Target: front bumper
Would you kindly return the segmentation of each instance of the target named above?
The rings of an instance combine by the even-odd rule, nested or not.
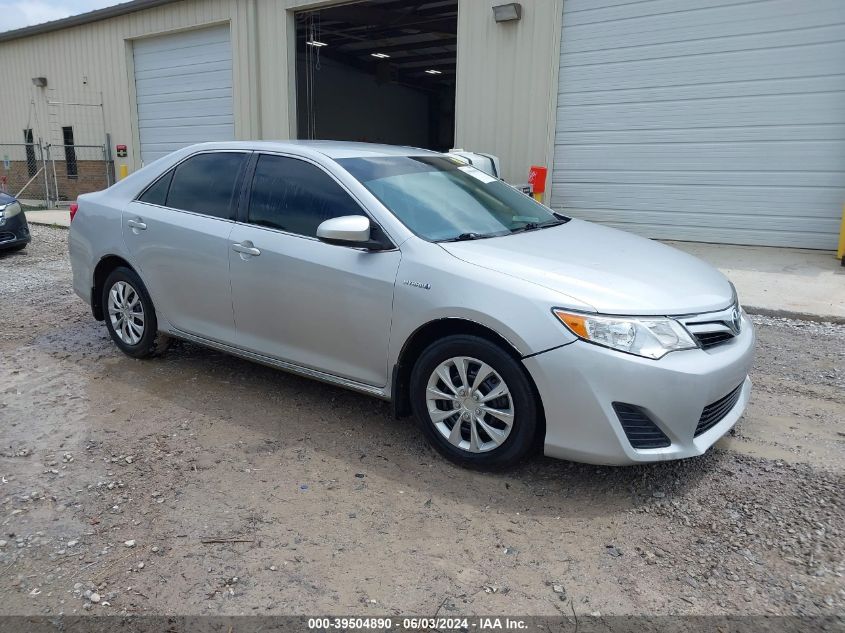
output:
[[[657,361],[611,350],[581,340],[525,359],[524,364],[532,376],[539,391],[546,417],[545,454],[553,457],[596,464],[617,465],[678,459],[701,455],[738,422],[750,398],[751,382],[747,375],[753,361],[755,337],[750,319],[743,315],[741,333],[730,342],[705,351],[698,349],[670,353]],[[633,448],[612,405],[613,401],[639,406],[670,440],[670,445],[662,448],[640,449]],[[695,437],[696,428],[705,407],[735,390],[742,385],[738,401],[716,425]]]
[[[0,250],[22,244],[30,243],[31,239],[29,228],[24,214],[22,212],[10,218],[4,218],[4,220],[0,225]]]

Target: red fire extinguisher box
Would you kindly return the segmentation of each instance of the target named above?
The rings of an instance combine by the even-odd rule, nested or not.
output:
[[[532,186],[532,190],[534,194],[542,194],[545,190],[547,175],[547,168],[542,166],[537,166],[535,165],[530,167],[528,181]]]

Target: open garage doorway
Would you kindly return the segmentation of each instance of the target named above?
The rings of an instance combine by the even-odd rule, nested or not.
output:
[[[415,146],[441,151],[451,149],[454,141],[456,58],[458,0],[369,0],[296,13],[297,138],[361,141]]]

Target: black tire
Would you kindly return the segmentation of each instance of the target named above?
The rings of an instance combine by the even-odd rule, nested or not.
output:
[[[421,354],[412,371],[410,383],[410,400],[415,417],[423,432],[436,449],[448,459],[462,466],[482,470],[499,470],[512,467],[532,452],[536,446],[535,439],[538,427],[538,406],[535,394],[525,370],[513,356],[499,346],[483,338],[467,335],[456,335],[447,337],[431,345]],[[433,422],[428,410],[427,393],[429,380],[440,364],[456,357],[468,357],[485,363],[501,377],[509,391],[510,406],[514,414],[510,432],[500,445],[484,452],[471,452],[453,444]],[[459,417],[455,422],[443,421],[442,425],[459,424],[465,425],[458,431],[465,439],[470,432],[469,422],[462,422]],[[480,429],[479,433],[482,437],[491,438]],[[473,371],[475,364],[470,364],[468,374]],[[446,401],[442,401],[447,412]]]
[[[169,339],[157,331],[157,321],[154,306],[147,290],[140,278],[134,271],[125,267],[118,267],[109,274],[103,285],[101,298],[106,326],[113,341],[120,350],[129,356],[138,359],[151,357],[163,352],[167,345]],[[120,338],[115,329],[109,310],[109,294],[113,287],[120,282],[124,282],[136,292],[142,306],[144,315],[143,332],[139,340],[135,344],[130,344]]]

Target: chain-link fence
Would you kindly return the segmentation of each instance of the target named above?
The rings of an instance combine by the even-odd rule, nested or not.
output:
[[[0,143],[0,191],[16,196],[28,206],[35,207],[47,208],[50,198],[48,176],[48,166],[44,149],[40,144]]]
[[[106,147],[102,145],[61,145],[33,143],[0,143],[0,190],[19,198],[24,205],[32,209],[41,208],[52,208],[73,201],[81,194],[105,189],[114,182],[113,163],[108,159]]]

